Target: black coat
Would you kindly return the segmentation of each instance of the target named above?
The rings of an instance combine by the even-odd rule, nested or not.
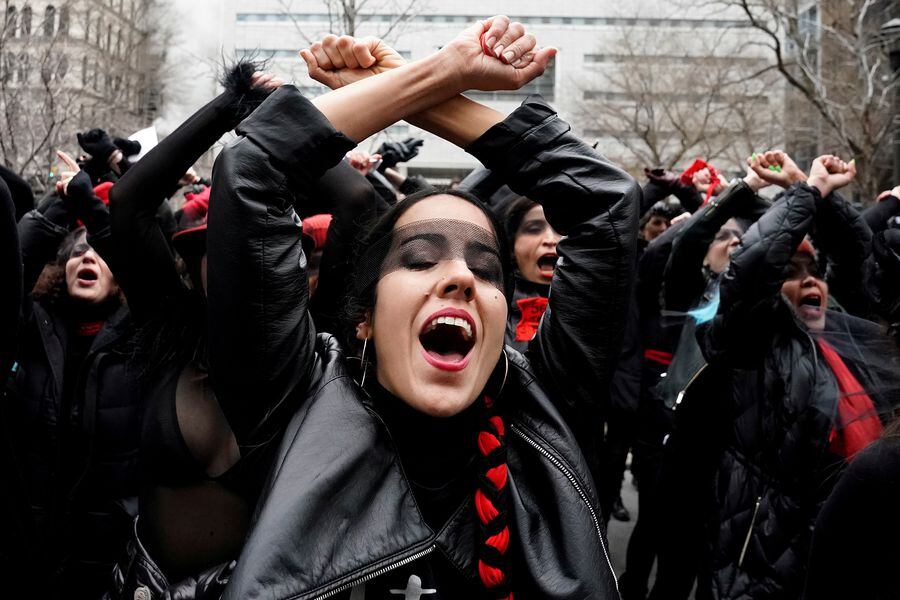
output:
[[[25,298],[19,343],[10,421],[14,432],[17,458],[24,483],[23,492],[31,509],[32,542],[44,563],[37,569],[46,571],[87,569],[93,571],[110,570],[125,544],[136,508],[139,417],[140,408],[136,374],[130,367],[125,345],[133,330],[128,309],[124,304],[107,317],[77,372],[78,381],[71,404],[63,400],[63,379],[69,339],[66,313]],[[66,230],[36,210],[25,215],[18,226],[25,271],[24,289],[30,289],[47,258],[54,253]],[[89,238],[91,243],[100,247],[109,234],[108,227]],[[53,585],[52,579],[41,585]]]
[[[468,500],[440,533],[430,530],[419,512],[384,423],[372,409],[370,398],[345,371],[343,350],[331,335],[316,336],[306,310],[305,263],[291,205],[293,186],[300,187],[332,165],[353,145],[290,85],[282,87],[240,127],[243,136],[223,150],[216,165],[208,242],[211,366],[222,406],[230,420],[257,431],[285,432],[258,515],[226,593],[225,598],[312,598],[343,591],[383,570],[439,550],[468,577],[475,578],[475,548]],[[532,98],[468,149],[523,194],[544,204],[548,220],[556,230],[569,235],[557,248],[562,259],[553,280],[554,292],[536,340],[526,358],[508,349],[509,371],[502,402],[508,429],[513,566],[516,595],[546,598],[617,597],[615,579],[608,560],[594,483],[579,447],[587,428],[570,429],[601,400],[616,359],[633,261],[639,189],[628,175],[606,162],[573,134],[544,102]]]
[[[721,302],[717,316],[697,333],[711,372],[685,395],[684,403],[692,406],[689,413],[705,420],[708,438],[702,442],[711,450],[721,450],[712,485],[713,514],[711,520],[711,592],[714,598],[796,598],[801,593],[812,525],[843,461],[827,451],[838,403],[837,385],[808,330],[796,317],[780,293],[786,266],[815,219],[820,241],[836,242],[834,220],[850,213],[837,209],[842,200],[835,195],[823,200],[815,189],[799,184],[793,187],[745,234],[721,283]],[[858,267],[866,257],[868,240],[863,236],[840,238],[842,250],[830,256],[837,273],[848,273],[854,259]],[[825,330],[837,330],[864,339],[880,335],[877,326],[831,313]],[[842,357],[866,388],[868,366],[861,357]],[[695,423],[693,432],[704,430]]]

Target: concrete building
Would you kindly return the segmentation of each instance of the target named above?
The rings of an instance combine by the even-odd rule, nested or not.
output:
[[[161,100],[160,69],[165,48],[155,44],[154,2],[150,0],[115,0],[7,1],[3,5],[3,27],[0,33],[0,101],[2,120],[2,159],[16,170],[31,175],[44,174],[55,161],[54,153],[59,147],[76,152],[75,133],[91,127],[103,127],[118,135],[126,135],[150,124],[157,115]],[[36,177],[35,184],[41,188],[41,177]],[[40,140],[40,144],[28,144],[28,140]]]
[[[622,146],[621,135],[610,135],[609,128],[620,134],[631,127],[626,118],[620,125],[599,127],[590,112],[598,101],[621,105],[655,102],[652,96],[635,98],[611,85],[613,77],[627,75],[636,63],[660,63],[671,76],[654,94],[661,99],[680,87],[680,104],[696,103],[698,95],[684,94],[684,88],[692,88],[691,69],[698,69],[709,55],[720,62],[730,57],[746,61],[754,55],[745,42],[754,35],[738,13],[712,15],[656,0],[628,2],[562,0],[549,4],[543,0],[495,0],[486,4],[477,0],[415,1],[408,18],[395,27],[399,14],[410,2],[370,2],[353,24],[356,35],[378,35],[390,29],[385,39],[405,57],[416,59],[432,53],[476,19],[500,13],[522,22],[537,35],[540,44],[556,46],[560,51],[552,67],[542,77],[519,91],[469,94],[507,113],[531,93],[541,93],[585,138],[598,140],[601,151],[636,172],[647,163]],[[272,59],[272,70],[295,81],[308,94],[322,93],[320,87],[305,77],[305,69],[296,52],[333,29],[347,26],[335,21],[322,0],[227,0],[223,22],[226,55],[253,53]],[[374,150],[383,136],[421,136],[427,140],[419,157],[409,165],[411,170],[443,182],[463,175],[477,163],[461,150],[401,123],[363,145]],[[774,88],[754,94],[753,100],[767,104]],[[680,135],[674,128],[661,128],[657,135]],[[622,39],[630,40],[631,51],[622,50]],[[687,150],[681,161],[694,158]]]

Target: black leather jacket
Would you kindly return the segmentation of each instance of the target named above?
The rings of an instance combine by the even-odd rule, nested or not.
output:
[[[335,164],[353,143],[339,132],[292,86],[284,86],[240,126],[241,137],[224,149],[216,164],[209,221],[208,248],[211,367],[222,406],[240,437],[242,430],[285,432],[252,529],[224,598],[304,598],[339,597],[357,584],[437,551],[442,553],[467,577],[476,577],[471,499],[463,503],[442,531],[431,531],[417,508],[388,431],[365,392],[348,374],[341,345],[329,334],[316,334],[306,309],[305,261],[293,207],[294,192]],[[617,598],[616,583],[608,558],[595,487],[572,427],[608,392],[609,376],[616,361],[635,250],[636,212],[640,191],[632,179],[591,150],[541,99],[533,98],[471,145],[469,151],[512,184],[517,191],[544,204],[546,216],[556,230],[568,236],[557,248],[562,260],[554,277],[551,301],[527,358],[508,348],[508,374],[502,395],[507,428],[514,585],[517,598]]]
[[[867,228],[852,229],[859,218],[836,193],[822,199],[816,189],[797,183],[745,234],[721,283],[721,301],[716,318],[698,331],[698,337],[716,384],[690,387],[683,401],[705,407],[707,438],[718,438],[722,449],[715,476],[714,513],[711,524],[711,598],[798,598],[801,592],[812,527],[821,506],[844,462],[828,450],[829,435],[835,423],[839,395],[836,382],[807,328],[797,319],[780,292],[788,262],[815,221],[820,249],[832,246],[829,278],[836,294],[854,273],[859,280],[870,237]],[[863,340],[876,339],[881,334],[877,325],[829,311],[823,336]],[[887,411],[892,400],[869,385],[871,369],[863,357],[849,354],[842,358],[867,390],[879,411]],[[698,463],[685,468],[700,470]]]

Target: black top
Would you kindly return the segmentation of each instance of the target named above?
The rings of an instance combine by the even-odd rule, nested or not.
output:
[[[804,600],[814,600],[854,598],[860,600],[895,600],[900,597],[900,576],[896,573],[900,562],[900,519],[897,514],[900,503],[900,436],[877,440],[852,460],[819,514],[813,534]]]

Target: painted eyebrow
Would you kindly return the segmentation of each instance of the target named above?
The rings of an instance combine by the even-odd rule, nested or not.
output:
[[[441,234],[431,233],[420,233],[411,236],[402,241],[399,245],[400,248],[414,241],[421,239],[429,242],[446,244],[446,237]]]
[[[473,249],[499,257],[499,252],[496,248],[481,242],[473,241],[468,244],[467,249]]]

